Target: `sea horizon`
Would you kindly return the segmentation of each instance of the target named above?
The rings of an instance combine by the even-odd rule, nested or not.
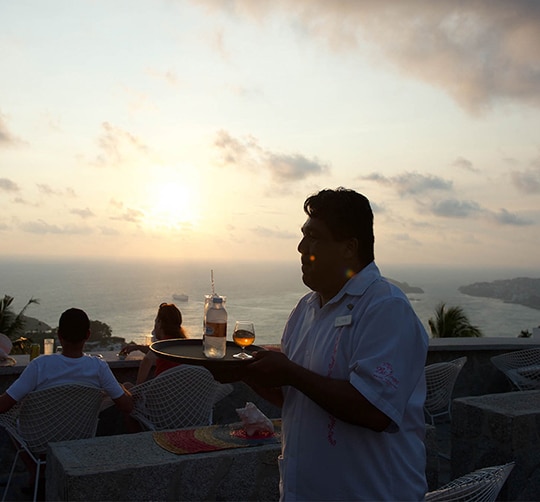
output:
[[[300,298],[309,291],[302,282],[299,260],[289,262],[201,261],[83,258],[0,257],[0,294],[14,296],[14,311],[18,312],[30,298],[38,298],[41,304],[29,306],[25,313],[56,328],[61,312],[72,306],[83,308],[92,320],[98,320],[109,325],[113,334],[129,341],[143,342],[145,335],[151,332],[158,305],[162,302],[175,302],[182,312],[186,328],[191,338],[200,338],[202,334],[202,316],[205,294],[211,293],[211,270],[213,270],[215,292],[227,297],[226,306],[229,316],[229,338],[235,320],[252,320],[255,324],[257,344],[278,343],[289,314]],[[412,306],[428,331],[428,318],[433,317],[435,307],[442,302],[449,306],[461,306],[472,322],[483,331],[484,336],[517,337],[522,330],[530,330],[540,324],[540,310],[487,298],[472,297],[458,292],[458,287],[476,282],[523,277],[538,277],[536,270],[517,267],[493,267],[487,268],[451,266],[377,264],[385,277],[424,289],[424,294],[408,294]],[[187,302],[173,300],[173,294],[186,294],[189,298]]]

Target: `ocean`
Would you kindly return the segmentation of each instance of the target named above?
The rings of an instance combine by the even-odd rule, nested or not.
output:
[[[278,343],[289,313],[300,297],[308,291],[301,281],[300,263],[253,263],[223,262],[217,263],[96,260],[71,259],[51,260],[0,258],[0,295],[7,294],[14,297],[14,309],[17,313],[31,297],[38,298],[41,303],[29,307],[26,313],[56,328],[61,313],[69,307],[83,308],[91,319],[107,323],[112,329],[113,335],[123,337],[128,341],[143,342],[145,335],[151,332],[158,305],[162,302],[175,302],[182,312],[185,326],[191,338],[202,337],[202,322],[204,295],[212,292],[211,273],[213,269],[215,292],[227,297],[226,306],[229,316],[229,337],[235,320],[251,320],[255,323],[256,344]],[[540,311],[519,305],[504,303],[500,300],[467,296],[458,292],[458,287],[476,282],[519,277],[538,277],[538,271],[519,269],[470,269],[379,265],[384,275],[398,281],[421,287],[425,293],[408,295],[414,309],[428,331],[428,319],[434,315],[435,308],[440,302],[463,308],[469,319],[483,331],[484,336],[501,337],[517,337],[521,330],[529,330],[540,325]],[[172,294],[187,294],[188,301],[174,301]]]

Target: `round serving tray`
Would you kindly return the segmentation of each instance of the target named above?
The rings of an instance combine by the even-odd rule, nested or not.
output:
[[[226,341],[226,353],[224,357],[220,359],[208,358],[203,353],[202,339],[170,339],[153,342],[150,346],[150,350],[155,353],[158,357],[181,363],[196,365],[209,366],[227,366],[242,365],[250,362],[253,359],[241,359],[232,357],[241,350],[233,341]],[[255,345],[251,345],[244,350],[248,353],[265,349]]]

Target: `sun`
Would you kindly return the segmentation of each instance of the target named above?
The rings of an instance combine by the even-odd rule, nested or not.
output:
[[[172,229],[196,224],[198,219],[197,202],[197,194],[192,187],[188,186],[184,183],[169,181],[153,184],[148,187],[148,209],[146,212],[146,224],[155,228],[159,228]]]

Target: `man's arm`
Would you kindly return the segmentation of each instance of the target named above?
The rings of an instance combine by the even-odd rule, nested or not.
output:
[[[121,349],[119,353],[126,356],[130,354],[132,352],[137,350],[142,352],[146,355],[149,351],[149,346],[136,344],[134,343],[129,343]]]
[[[284,385],[293,386],[335,417],[343,421],[368,428],[377,432],[384,431],[390,424],[392,420],[369,402],[365,397],[346,380],[339,380],[326,377],[313,372],[289,360],[284,354],[271,351],[262,351],[255,354],[256,360],[246,366],[246,382],[265,387],[280,387]]]
[[[112,399],[120,411],[129,414],[133,410],[134,404],[132,396],[130,392],[122,385],[120,386],[124,389],[124,394],[119,397],[120,398]]]
[[[257,385],[254,381],[250,381],[246,378],[244,381],[261,397],[272,404],[280,408],[282,407],[283,403],[283,393],[281,387],[264,387]]]
[[[9,411],[17,402],[10,396],[6,393],[4,391],[4,393],[0,395],[0,413],[3,413]]]

